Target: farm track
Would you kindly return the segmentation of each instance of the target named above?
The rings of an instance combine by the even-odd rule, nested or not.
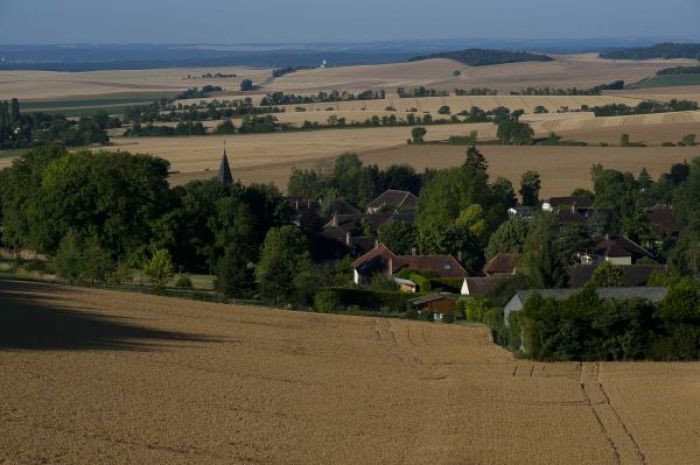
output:
[[[700,380],[700,364],[546,364],[516,359],[492,344],[486,328],[441,325],[390,319],[337,316],[220,305],[143,295],[25,283],[0,281],[0,463],[5,464],[298,464],[432,464],[666,465],[692,465],[700,452],[697,442],[698,392],[692,389]],[[662,381],[683,389],[663,388],[667,395],[649,400],[639,392],[641,379],[656,393]],[[687,433],[663,434],[671,423],[681,421],[681,413],[688,423]],[[643,415],[644,409],[672,410],[677,417],[659,423],[663,415]],[[667,450],[674,450],[673,461],[665,460]]]

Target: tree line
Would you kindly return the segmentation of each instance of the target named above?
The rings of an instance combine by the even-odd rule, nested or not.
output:
[[[40,112],[32,113],[22,113],[20,103],[16,98],[9,101],[0,101],[0,148],[25,148],[48,143],[59,143],[71,147],[95,144],[107,144],[109,140],[106,130],[112,128],[121,127],[121,121],[117,118],[110,117],[106,112],[98,112],[89,117],[82,116],[77,120],[69,119],[61,114],[52,114]]]
[[[260,103],[260,106],[295,105],[302,104],[327,103],[361,100],[376,100],[385,98],[385,91],[381,90],[377,91],[369,90],[357,93],[333,90],[329,92],[321,91],[314,95],[307,95],[287,94],[283,92],[277,92],[271,93],[263,97]]]
[[[465,50],[442,52],[410,58],[409,61],[420,61],[429,59],[442,58],[451,59],[470,66],[481,66],[501,64],[521,62],[546,62],[554,60],[547,55],[531,53],[522,51],[513,51],[482,49],[474,48]]]

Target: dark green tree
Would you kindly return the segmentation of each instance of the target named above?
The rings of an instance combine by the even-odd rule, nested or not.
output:
[[[519,192],[522,198],[523,205],[533,207],[539,205],[539,193],[541,186],[541,182],[539,174],[535,171],[528,171],[521,176],[521,186]]]
[[[310,265],[310,258],[307,241],[304,235],[295,226],[284,226],[280,228],[273,228],[267,234],[264,243],[261,257],[256,269],[256,278],[258,283],[260,296],[267,301],[278,305],[294,302],[296,290],[294,280],[297,274],[308,269]]]

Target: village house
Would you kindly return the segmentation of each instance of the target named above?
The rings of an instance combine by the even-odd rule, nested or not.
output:
[[[391,277],[403,269],[409,269],[419,271],[433,271],[438,277],[449,278],[462,278],[467,277],[468,273],[453,255],[399,255],[395,254],[383,244],[378,244],[378,246],[356,260],[352,263],[353,273],[353,282],[358,285],[367,285],[375,274],[382,274]]]
[[[655,260],[654,255],[649,251],[640,245],[626,237],[617,235],[603,237],[596,243],[594,252],[595,256],[595,262],[600,263],[606,261],[614,265],[631,265],[643,258],[647,258],[651,260]]]
[[[392,212],[396,213],[403,212],[413,212],[417,207],[418,199],[415,195],[408,191],[397,190],[389,189],[370,202],[366,207],[366,215],[373,215],[382,212]]]
[[[600,299],[608,299],[623,300],[642,299],[657,304],[662,301],[669,289],[665,287],[612,287],[610,288],[596,288],[596,293]],[[546,298],[552,298],[558,301],[562,301],[581,291],[577,289],[533,289],[531,290],[522,290],[515,293],[504,308],[504,320],[507,327],[509,324],[509,319],[511,314],[522,310],[527,300],[532,294],[537,293]]]
[[[456,318],[458,311],[457,300],[453,297],[448,295],[437,293],[427,295],[418,297],[409,301],[410,305],[417,310],[419,314],[426,312],[432,314],[433,320],[439,322],[446,321],[451,322]]]
[[[584,214],[591,210],[593,202],[590,198],[581,196],[570,196],[568,197],[553,197],[546,200],[542,203],[542,210],[547,212],[568,211],[574,213]]]
[[[517,271],[516,259],[517,255],[508,253],[498,253],[487,262],[483,267],[483,271],[486,276],[509,275],[514,275]]]

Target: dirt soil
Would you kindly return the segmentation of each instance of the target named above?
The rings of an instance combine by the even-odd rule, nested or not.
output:
[[[541,364],[517,359],[493,344],[486,328],[442,325],[389,319],[325,315],[204,303],[134,294],[0,280],[0,464],[427,464],[585,464],[694,465],[700,455],[700,363]]]

